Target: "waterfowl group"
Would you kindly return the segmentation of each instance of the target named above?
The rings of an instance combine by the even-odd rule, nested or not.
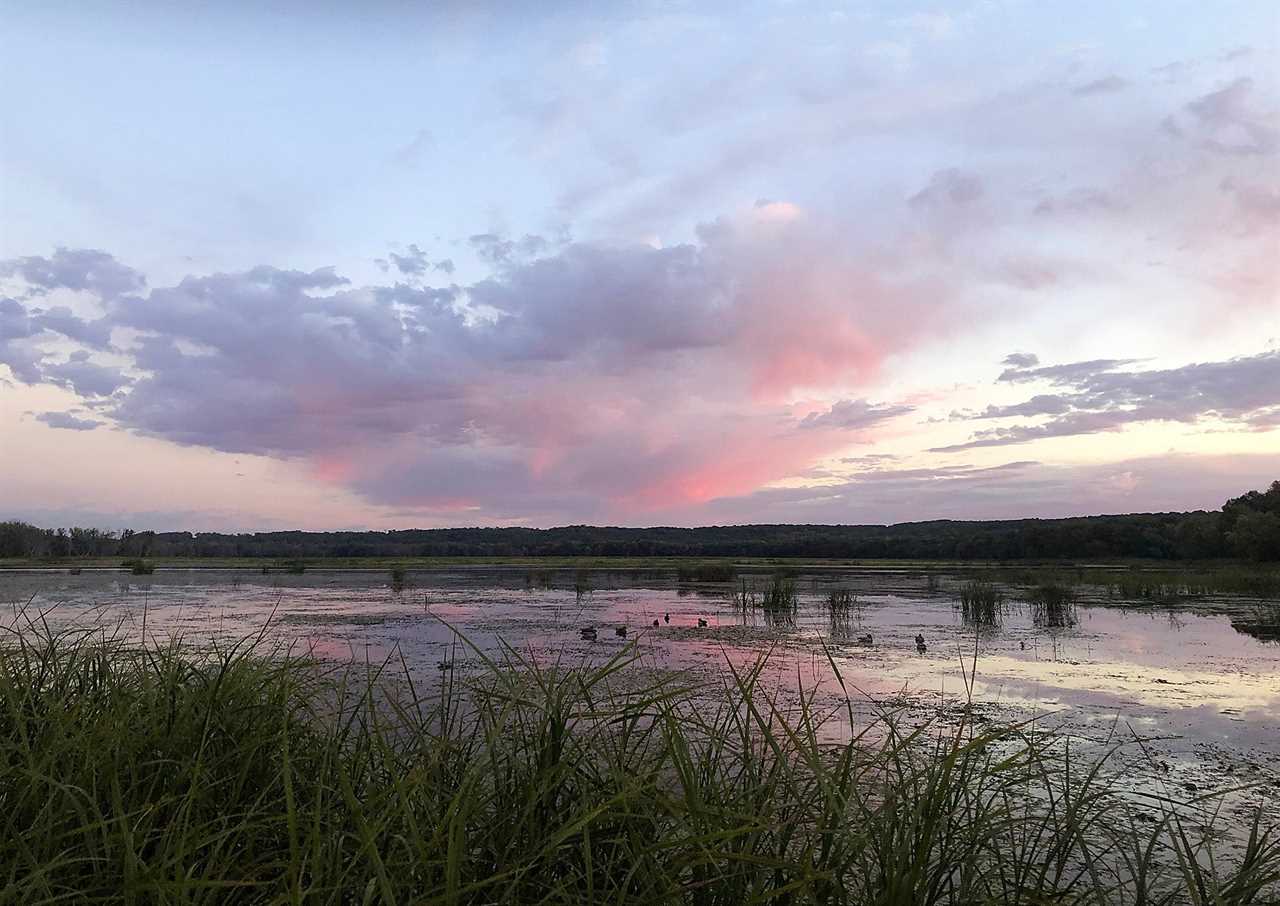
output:
[[[584,627],[579,629],[581,640],[594,641],[598,640],[598,630],[594,627]],[[625,639],[628,635],[628,627],[624,624],[614,627],[615,636]],[[709,626],[708,620],[703,618],[697,618],[697,626],[704,628]],[[662,623],[671,624],[671,613],[665,613],[662,619]],[[655,617],[650,626],[657,629],[660,625],[660,621]]]

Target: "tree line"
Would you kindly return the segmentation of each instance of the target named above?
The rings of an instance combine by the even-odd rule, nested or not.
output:
[[[937,559],[982,560],[1123,558],[1178,560],[1233,558],[1256,561],[1280,561],[1280,480],[1264,491],[1252,491],[1227,501],[1220,511],[987,521],[943,520],[885,525],[809,525],[801,524],[641,528],[574,526],[545,529],[519,528],[463,528],[354,532],[313,532],[291,531],[246,533],[114,531],[78,527],[49,529],[14,520],[0,523],[0,557],[51,560],[116,557],[195,558],[532,557],[592,556],[599,557],[803,557],[853,559]]]

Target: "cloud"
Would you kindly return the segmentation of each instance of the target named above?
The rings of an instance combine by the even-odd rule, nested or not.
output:
[[[44,365],[42,369],[44,380],[70,389],[82,397],[106,397],[132,382],[119,368],[102,365],[91,361],[87,352],[78,351],[71,354],[67,361],[62,363]]]
[[[1004,363],[1012,366],[1001,373],[997,379],[1002,382],[1024,383],[1035,381],[1048,381],[1052,383],[1069,383],[1103,371],[1109,371],[1139,361],[1131,359],[1099,359],[1042,367],[1027,367],[1038,366],[1039,360],[1035,355],[1019,357],[1020,361],[1010,361],[1013,357],[1006,358]]]
[[[1111,75],[1078,86],[1071,91],[1074,95],[1086,97],[1119,92],[1129,87],[1131,83],[1122,77]]]
[[[40,364],[44,357],[43,352],[31,341],[44,330],[32,318],[25,307],[12,298],[0,298],[0,363],[8,366],[18,380],[28,383],[38,383],[41,379],[41,369]]]
[[[96,420],[79,418],[67,412],[53,411],[41,412],[35,416],[37,420],[53,428],[81,431],[93,430],[104,423]]]
[[[91,249],[70,249],[59,247],[51,257],[29,256],[0,263],[0,276],[18,276],[28,284],[33,292],[40,294],[59,289],[87,291],[106,299],[112,299],[129,292],[136,292],[145,288],[145,280],[140,273],[122,264],[107,252]]]
[[[844,430],[868,428],[888,420],[914,411],[914,407],[906,405],[875,405],[863,399],[843,400],[834,403],[827,411],[820,413],[810,413],[800,423],[801,428],[832,428]]]
[[[402,255],[392,252],[389,257],[401,274],[408,276],[419,276],[426,273],[430,263],[425,253],[415,244],[411,244],[408,248],[406,254]]]
[[[493,233],[483,233],[470,236],[468,242],[483,261],[496,266],[503,266],[537,256],[551,247],[551,243],[540,235],[528,234],[517,240]]]
[[[210,449],[299,459],[323,480],[351,488],[375,503],[506,517],[534,512],[545,518],[654,509],[741,492],[796,473],[849,444],[848,430],[870,431],[911,408],[845,399],[804,422],[791,415],[792,394],[844,392],[875,379],[887,357],[905,352],[949,323],[944,289],[913,274],[881,275],[831,224],[810,219],[792,204],[773,202],[704,224],[693,243],[659,248],[642,244],[552,243],[484,235],[471,240],[493,261],[493,275],[466,286],[421,286],[428,258],[416,245],[391,260],[410,282],[356,287],[330,267],[305,272],[260,265],[242,272],[187,276],[174,284],[112,300],[100,318],[82,318],[66,311],[41,322],[18,301],[0,307],[18,340],[2,348],[19,381],[62,385],[93,401],[98,415],[131,432]],[[120,337],[106,349],[122,366],[101,364],[86,349],[55,357],[46,338]]]
[[[1117,513],[1182,511],[1189,509],[1217,509],[1241,488],[1266,486],[1280,471],[1280,454],[1205,455],[1171,454],[1106,463],[1071,465],[1022,461],[1004,463],[993,467],[872,468],[843,481],[805,488],[767,488],[745,496],[715,500],[706,505],[702,521],[729,522],[871,524],[938,519],[972,519],[1049,518]]]
[[[977,175],[955,168],[949,168],[935,173],[927,186],[908,199],[909,203],[914,207],[927,207],[951,204],[960,206],[969,204],[980,198],[984,191],[982,181]]]
[[[1018,369],[1024,369],[1031,368],[1039,364],[1039,360],[1038,356],[1028,353],[1013,353],[1008,355],[1002,360],[1002,364]]]
[[[1280,352],[1269,352],[1217,362],[1197,363],[1177,368],[1140,371],[1124,370],[1133,360],[1104,359],[1037,368],[1033,357],[1025,357],[1001,374],[998,380],[1011,383],[1043,382],[1064,390],[1058,393],[1037,395],[1020,404],[988,407],[968,419],[998,419],[1046,416],[1048,421],[987,429],[976,432],[968,442],[932,448],[932,452],[947,452],[1024,443],[1039,439],[1099,433],[1142,422],[1163,421],[1193,423],[1209,417],[1256,428],[1269,427],[1280,400]]]
[[[1077,187],[1057,197],[1047,197],[1038,202],[1032,212],[1037,215],[1109,215],[1121,212],[1128,206],[1111,192],[1087,187]]]
[[[1269,156],[1275,154],[1280,145],[1280,134],[1275,125],[1275,112],[1259,109],[1254,102],[1254,79],[1241,76],[1222,88],[1204,95],[1186,104],[1185,109],[1190,115],[1190,126],[1195,129],[1197,139],[1204,148],[1224,154],[1248,156]],[[1175,121],[1173,129],[1181,135],[1182,129]]]

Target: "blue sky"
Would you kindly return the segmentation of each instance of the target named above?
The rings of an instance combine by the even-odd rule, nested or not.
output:
[[[399,4],[217,4],[189,9],[148,3],[4,4],[1,293],[10,303],[0,338],[3,498],[26,518],[221,527],[595,522],[859,521],[1209,506],[1280,473],[1280,389],[1277,366],[1280,309],[1274,265],[1280,209],[1277,9],[1270,3],[847,3]],[[1008,355],[1036,355],[1040,368],[1093,361],[1094,369],[1009,377]],[[146,475],[157,487],[143,498],[117,491]]]

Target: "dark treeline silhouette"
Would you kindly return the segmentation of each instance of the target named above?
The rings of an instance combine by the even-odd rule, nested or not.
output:
[[[0,557],[47,559],[114,557],[264,558],[662,556],[707,557],[779,557],[991,560],[1112,558],[1280,560],[1280,480],[1264,492],[1253,491],[1227,501],[1221,511],[988,521],[934,521],[886,525],[755,525],[690,528],[635,528],[574,526],[546,529],[516,528],[461,528],[375,532],[266,532],[242,534],[132,531],[114,532],[80,528],[44,529],[21,522],[0,522]]]

